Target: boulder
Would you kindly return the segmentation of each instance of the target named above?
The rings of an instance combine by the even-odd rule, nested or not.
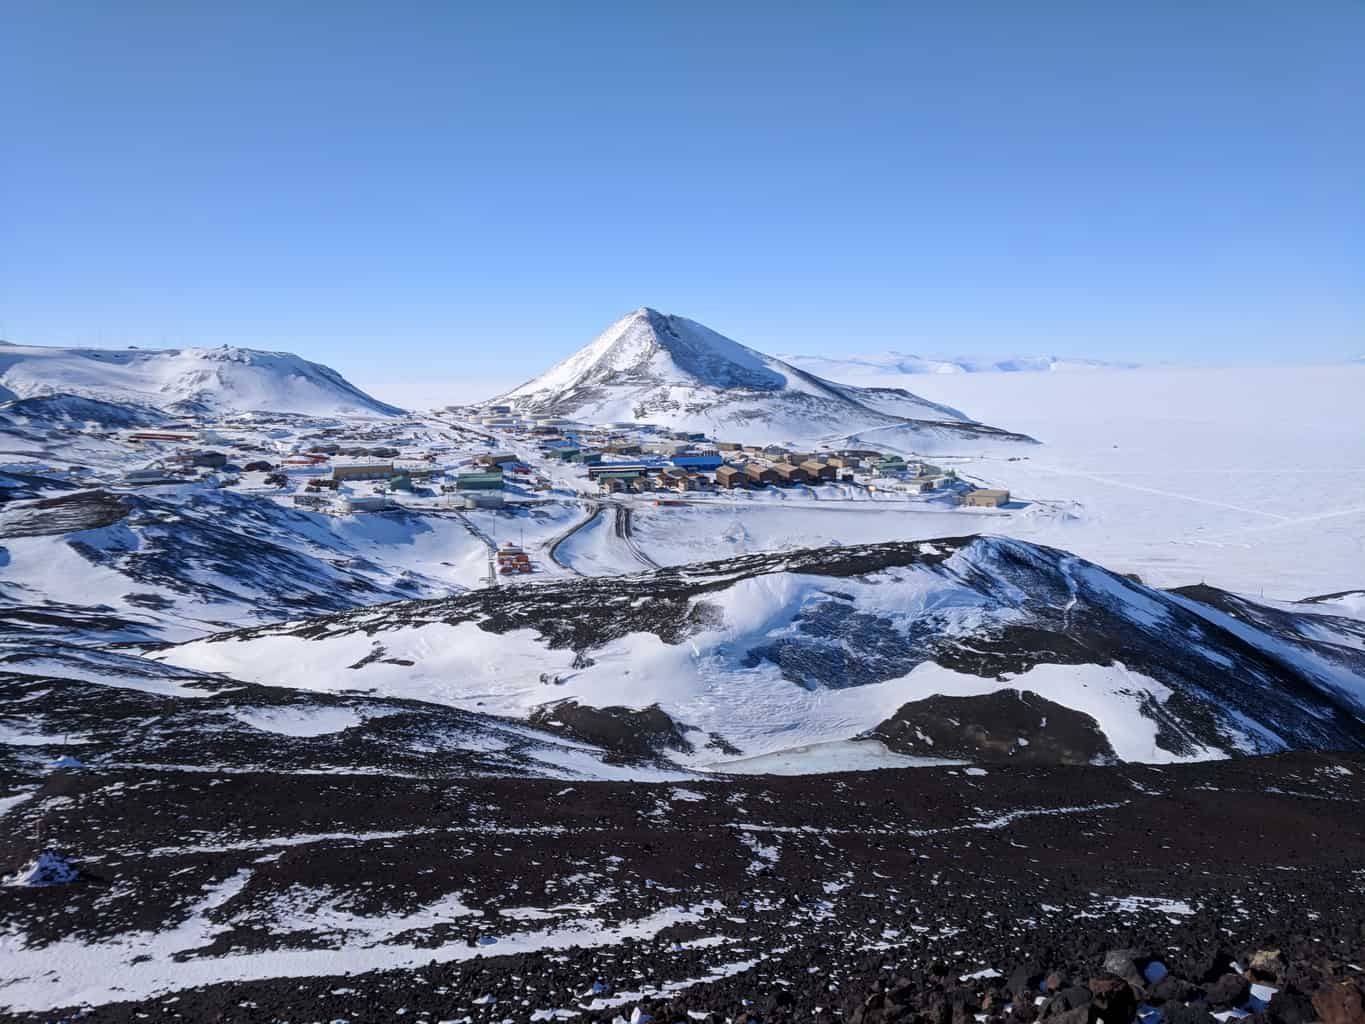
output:
[[[1310,997],[1298,989],[1291,986],[1275,993],[1269,1001],[1266,1014],[1272,1024],[1308,1024],[1316,1019],[1317,1015]]]
[[[1006,987],[1007,991],[1014,995],[1017,1003],[1021,993],[1027,994],[1030,999],[1038,994],[1040,985],[1045,975],[1042,965],[1035,961],[1028,961],[1015,967],[1007,978]]]
[[[1217,1020],[1212,1015],[1203,1005],[1187,1006],[1181,1003],[1167,1003],[1162,1009],[1166,1024],[1217,1024]]]
[[[1051,1018],[1048,1024],[1090,1024],[1091,1007],[1087,1005],[1063,1012]]]
[[[1246,973],[1253,980],[1263,982],[1279,982],[1283,979],[1287,970],[1287,966],[1278,949],[1263,949],[1257,951],[1251,956]]]
[[[1092,992],[1084,986],[1071,986],[1062,990],[1050,998],[1043,1004],[1040,1017],[1045,1020],[1050,1020],[1076,1009],[1083,1007],[1088,1007],[1092,1000]]]
[[[1211,955],[1207,955],[1197,962],[1196,970],[1191,975],[1197,977],[1201,983],[1206,984],[1214,982],[1227,973],[1232,972],[1235,958],[1223,949]]]
[[[1171,1002],[1186,1003],[1198,998],[1200,991],[1194,984],[1172,973],[1168,973],[1150,989],[1149,999],[1156,1004]]]
[[[1145,985],[1145,979],[1139,967],[1150,959],[1144,952],[1134,949],[1110,950],[1106,955],[1102,968],[1104,972],[1122,979],[1132,985]]]
[[[1247,1000],[1250,994],[1250,983],[1242,975],[1228,972],[1206,986],[1206,997],[1211,1005],[1222,1008],[1240,1008]]]
[[[1313,996],[1312,1003],[1324,1024],[1365,1024],[1365,994],[1355,982],[1343,981],[1324,986]]]
[[[930,997],[924,1010],[921,1015],[921,1020],[927,1024],[951,1024],[953,1008],[941,994],[936,994]]]
[[[1107,974],[1090,980],[1088,987],[1092,995],[1092,1008],[1095,1016],[1106,1024],[1128,1024],[1136,1012],[1138,1001],[1135,991],[1127,981],[1115,974]]]

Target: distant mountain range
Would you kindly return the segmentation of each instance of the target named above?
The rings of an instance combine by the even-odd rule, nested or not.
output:
[[[117,350],[28,346],[0,343],[0,401],[59,395],[156,408],[180,415],[219,416],[245,412],[270,412],[325,416],[398,416],[405,411],[375,399],[351,384],[333,369],[289,353],[261,351],[234,347],[170,349],[127,349]]]
[[[651,423],[675,429],[696,430],[738,440],[829,440],[880,429],[918,446],[975,439],[1025,441],[1031,439],[976,422],[965,413],[898,388],[857,387],[832,381],[747,347],[689,319],[642,307],[619,319],[590,344],[536,378],[490,401],[515,404],[522,411],[599,423]]]
[[[879,354],[832,357],[808,355],[785,355],[781,357],[787,362],[804,370],[840,380],[868,377],[897,375],[1042,372],[1068,372],[1102,370],[1135,369],[1140,365],[1136,363],[1060,357],[1049,355],[998,357],[944,356],[923,356],[892,351]]]

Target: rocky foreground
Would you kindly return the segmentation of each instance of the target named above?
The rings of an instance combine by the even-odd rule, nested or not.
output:
[[[1291,754],[1180,766],[930,768],[797,778],[770,777],[661,783],[419,778],[409,774],[228,771],[125,766],[0,777],[0,1014],[11,1020],[362,1021],[700,1020],[1095,1024],[1206,1024],[1211,1018],[1349,1024],[1365,1020],[1365,755]]]

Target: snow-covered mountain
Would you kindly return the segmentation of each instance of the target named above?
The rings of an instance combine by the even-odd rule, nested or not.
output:
[[[787,362],[808,372],[839,380],[900,375],[1037,372],[1070,372],[1112,369],[1134,369],[1138,365],[1134,363],[1042,355],[998,357],[949,356],[924,356],[894,351],[879,354],[832,357],[793,354],[780,356]]]
[[[542,375],[491,401],[513,403],[523,411],[593,422],[646,422],[677,429],[705,431],[732,439],[760,441],[833,439],[868,430],[896,427],[920,445],[985,437],[1000,440],[1030,440],[974,421],[964,413],[897,388],[861,388],[832,382],[738,343],[694,321],[641,307],[615,322],[594,341]]]
[[[219,416],[242,412],[270,412],[325,416],[397,416],[404,410],[379,401],[355,387],[334,370],[289,353],[260,351],[235,347],[115,350],[29,346],[0,343],[0,401],[7,392],[20,398],[66,394],[101,401],[154,407],[176,413]]]
[[[892,754],[978,760],[1164,762],[1293,749],[1365,749],[1365,626],[1353,619],[1272,609],[1207,588],[1186,592],[1157,591],[1059,550],[991,536],[756,555],[627,576],[479,591],[453,598],[407,602],[225,634],[167,649],[157,655],[171,664],[265,684],[369,692],[515,717],[633,755],[652,749],[691,767],[815,748],[873,734]]]

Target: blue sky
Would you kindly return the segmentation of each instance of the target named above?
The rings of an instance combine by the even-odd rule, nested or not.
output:
[[[295,350],[401,399],[400,384],[530,377],[639,304],[693,317],[752,346],[775,352],[1040,352],[1147,360],[1330,359],[1365,352],[1365,13],[1361,0],[1104,3],[622,4],[84,3],[1,4],[0,338],[44,344],[238,345]]]

